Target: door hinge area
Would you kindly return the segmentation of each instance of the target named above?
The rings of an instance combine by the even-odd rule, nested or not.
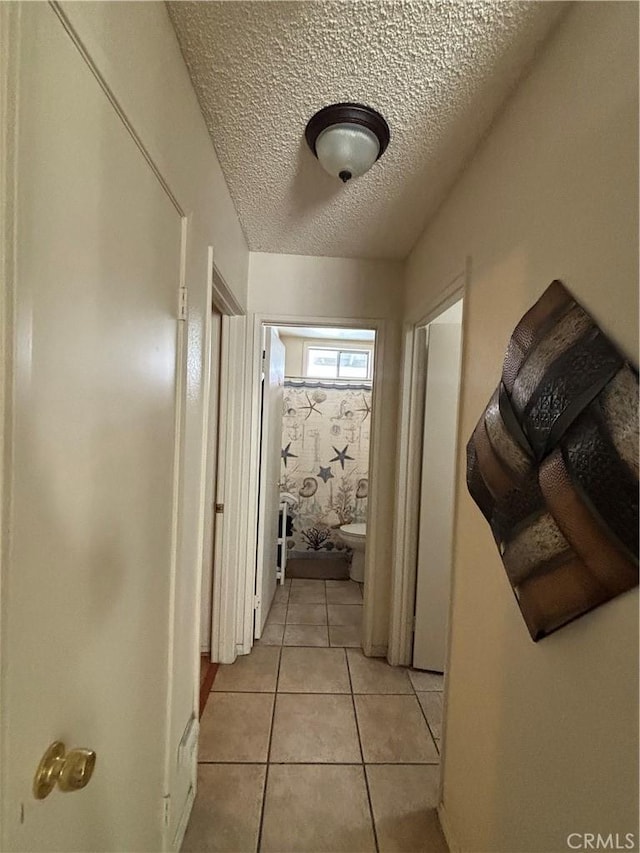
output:
[[[178,320],[187,320],[188,298],[188,292],[186,286],[180,286],[178,293]]]
[[[254,610],[258,609],[261,603],[261,599],[259,595],[255,595],[254,598]]]
[[[164,812],[163,817],[165,826],[168,827],[170,822],[170,795],[166,795],[163,799],[163,806]]]

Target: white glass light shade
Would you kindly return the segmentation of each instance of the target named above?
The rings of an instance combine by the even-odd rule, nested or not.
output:
[[[315,149],[318,160],[326,171],[333,176],[347,180],[352,177],[359,177],[366,173],[374,163],[379,155],[380,145],[377,136],[369,129],[361,125],[349,123],[339,123],[328,127],[319,134],[315,144]]]

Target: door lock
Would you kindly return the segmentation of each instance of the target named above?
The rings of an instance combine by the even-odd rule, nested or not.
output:
[[[92,750],[81,748],[72,749],[67,753],[64,743],[57,741],[49,746],[41,760],[34,778],[33,791],[35,799],[44,799],[51,793],[57,784],[61,791],[68,792],[79,790],[85,787],[89,782],[93,774],[96,760],[96,753]]]

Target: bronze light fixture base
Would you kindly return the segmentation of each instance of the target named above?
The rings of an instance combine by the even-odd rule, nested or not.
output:
[[[312,152],[328,172],[338,177],[345,183],[352,178],[364,174],[384,153],[390,141],[390,129],[384,117],[375,110],[367,106],[355,103],[338,103],[322,108],[309,121],[305,130],[305,138]],[[352,152],[345,150],[345,137],[335,143],[341,148],[340,155],[345,157],[342,169],[335,166],[337,153],[327,161],[326,152],[318,149],[320,138],[333,128],[345,134],[352,130],[348,141],[353,147]],[[378,151],[371,156],[374,140],[377,140]]]

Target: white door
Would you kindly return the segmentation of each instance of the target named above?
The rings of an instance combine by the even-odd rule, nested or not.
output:
[[[274,328],[266,327],[262,408],[262,423],[258,544],[256,583],[255,638],[260,638],[275,593],[277,566],[277,552],[283,412],[283,391],[285,360],[285,348]]]
[[[461,323],[440,323],[436,321],[428,327],[428,345],[418,551],[416,601],[413,664],[415,668],[444,672],[446,643],[451,581],[455,461],[460,378]]]
[[[163,826],[172,568],[175,540],[177,297],[180,273],[182,219],[49,3],[18,4],[22,35],[12,43],[19,50],[15,261],[9,286],[14,302],[10,374],[9,432],[3,474],[5,493],[3,528],[9,534],[3,550],[2,747],[2,849],[14,851],[159,851],[164,847]],[[45,749],[55,740],[97,752],[96,772],[86,788],[69,794],[54,790],[47,799],[36,800],[31,792],[34,774]]]
[[[214,306],[211,318],[211,338],[209,380],[208,437],[205,489],[205,499],[206,513],[203,540],[202,586],[200,640],[202,653],[211,651],[211,631],[214,549],[215,515],[218,446],[219,440],[219,388],[221,352],[220,353],[222,316]]]

